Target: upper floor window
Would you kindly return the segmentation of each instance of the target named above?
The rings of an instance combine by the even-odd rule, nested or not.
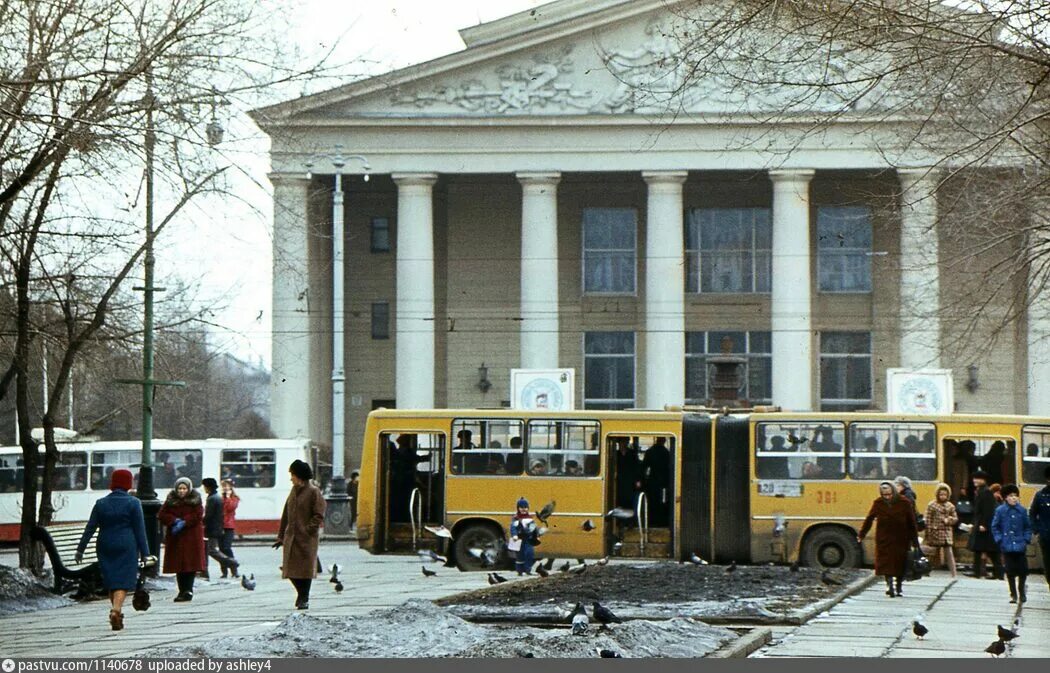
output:
[[[710,396],[708,390],[708,356],[721,354],[723,341],[729,340],[731,355],[745,356],[747,360],[747,375],[743,380],[739,393],[739,399],[749,400],[753,404],[770,404],[772,399],[771,388],[771,333],[763,331],[742,332],[722,331],[705,332],[686,332],[686,400],[688,404],[704,404]]]
[[[820,336],[820,361],[821,411],[852,411],[870,408],[872,401],[872,373],[871,334],[867,332],[822,332]]]
[[[633,332],[587,332],[584,336],[584,407],[588,409],[626,409],[634,406],[635,388],[635,336]]]
[[[370,232],[370,246],[371,252],[387,252],[391,251],[389,218],[385,217],[374,217],[371,219]]]
[[[390,338],[390,311],[388,302],[376,302],[371,304],[371,336],[373,340],[385,340]]]
[[[771,288],[771,256],[772,238],[771,215],[769,208],[703,208],[691,210],[688,215],[685,244],[687,269],[686,284],[687,292],[700,293],[769,293]]]
[[[871,279],[871,262],[872,238],[871,209],[866,206],[822,206],[817,209],[818,256],[818,268],[819,288],[821,292],[870,292],[872,288]]]
[[[632,208],[585,208],[582,215],[583,231],[583,284],[585,293],[633,294],[636,289],[636,211]]]

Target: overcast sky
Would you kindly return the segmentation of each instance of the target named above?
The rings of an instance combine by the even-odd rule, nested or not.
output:
[[[269,168],[266,140],[233,111],[223,111],[231,140],[223,145],[224,160],[232,166],[227,176],[234,198],[199,202],[178,225],[168,230],[158,255],[158,272],[161,278],[171,273],[198,284],[200,302],[217,305],[209,332],[211,346],[253,361],[263,360],[269,367],[270,353],[271,230],[272,207],[266,175]],[[336,2],[332,0],[289,0],[299,23],[287,31],[305,57],[337,44],[333,59],[340,63],[362,62],[355,70],[377,74],[434,58],[463,49],[457,30],[545,4],[544,0],[373,0],[369,2]]]

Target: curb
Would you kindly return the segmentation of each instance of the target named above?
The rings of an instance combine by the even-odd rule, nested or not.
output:
[[[764,627],[752,629],[746,634],[740,637],[728,645],[710,654],[706,658],[728,659],[733,658],[746,658],[751,654],[772,641],[772,630]]]
[[[874,584],[877,578],[874,574],[854,581],[845,587],[838,593],[828,598],[822,600],[801,611],[795,613],[786,617],[781,623],[791,625],[802,625],[818,615],[833,607],[847,598],[860,592]]]

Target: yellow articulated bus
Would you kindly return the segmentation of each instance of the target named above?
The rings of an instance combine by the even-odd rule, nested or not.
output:
[[[911,479],[921,514],[941,481],[950,485],[963,522],[970,517],[969,475],[979,467],[990,473],[993,482],[1019,484],[1025,506],[1044,484],[1043,471],[1050,462],[1050,419],[991,415],[904,416],[873,412],[841,413],[800,413],[760,408],[745,412],[657,411],[385,410],[372,411],[366,426],[358,506],[358,536],[361,547],[374,553],[403,552],[429,548],[444,551],[462,569],[479,569],[478,548],[505,559],[505,543],[518,497],[527,497],[534,512],[553,501],[555,508],[537,555],[596,558],[608,555],[686,560],[694,553],[713,562],[793,562],[830,567],[855,567],[873,559],[873,535],[860,547],[855,537],[881,482],[903,474]],[[956,534],[956,548],[965,548],[966,534]]]

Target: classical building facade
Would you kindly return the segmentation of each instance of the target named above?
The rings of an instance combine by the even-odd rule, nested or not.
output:
[[[258,111],[254,117],[273,139],[274,249],[272,426],[279,436],[332,437],[333,273],[343,280],[345,299],[335,310],[344,328],[346,434],[349,464],[356,464],[365,417],[377,405],[404,408],[500,406],[508,400],[510,368],[575,367],[578,406],[592,408],[657,408],[707,399],[705,357],[727,345],[750,363],[744,398],[798,410],[884,408],[886,368],[953,368],[958,410],[1047,414],[1038,321],[1017,321],[1013,333],[976,359],[945,348],[954,328],[943,309],[957,300],[958,242],[941,228],[940,193],[952,188],[935,159],[887,153],[892,125],[844,119],[810,134],[804,121],[767,123],[753,115],[738,114],[741,93],[707,80],[689,84],[675,109],[639,93],[646,67],[671,53],[661,26],[670,16],[663,0],[566,0],[461,31],[466,49],[433,61]],[[333,263],[333,170],[327,158],[317,158],[308,178],[306,166],[316,154],[330,156],[336,148],[367,157],[370,181],[356,159],[342,169],[344,259]],[[483,365],[493,386],[478,386]]]

